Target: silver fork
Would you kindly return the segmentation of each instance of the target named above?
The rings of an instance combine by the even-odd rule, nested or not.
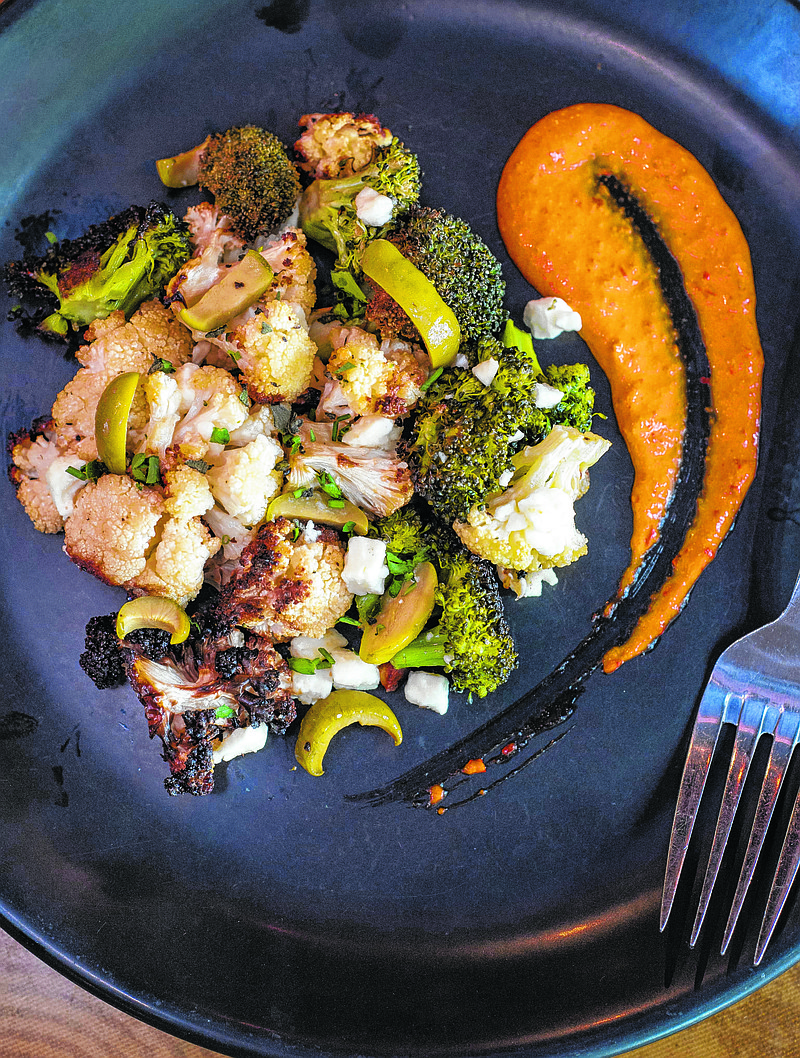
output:
[[[800,740],[800,576],[787,607],[777,620],[745,636],[727,648],[716,662],[699,706],[681,782],[671,836],[662,899],[660,930],[667,924],[709,770],[722,724],[732,723],[736,728],[733,750],[689,946],[694,948],[703,922],[756,746],[762,735],[772,735],[772,745],[741,870],[721,946],[721,955],[726,952],[736,925],[793,751]],[[771,887],[755,951],[754,966],[760,964],[794,880],[800,861],[800,794],[792,812]]]

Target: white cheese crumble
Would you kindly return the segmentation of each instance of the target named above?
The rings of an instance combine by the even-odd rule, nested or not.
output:
[[[73,515],[75,497],[80,490],[87,482],[69,473],[67,467],[79,470],[85,465],[85,461],[72,456],[55,456],[47,469],[45,475],[45,480],[59,515],[65,520]]]
[[[535,339],[545,339],[554,338],[566,331],[579,331],[582,326],[582,321],[579,313],[571,309],[563,299],[555,297],[533,299],[526,304],[523,314],[523,320]]]
[[[535,407],[543,409],[550,409],[557,406],[564,397],[564,392],[546,383],[534,383],[534,401]]]
[[[314,659],[321,657],[320,650],[322,648],[332,652],[336,649],[340,649],[347,646],[347,639],[335,629],[331,629],[322,637],[317,638],[306,636],[296,636],[290,642],[289,647],[290,655],[297,658]]]
[[[518,599],[533,597],[541,597],[544,583],[554,586],[559,582],[554,568],[544,568],[521,574],[505,569],[498,569],[499,576],[504,587],[513,590]]]
[[[378,415],[364,415],[345,431],[341,438],[342,443],[353,446],[359,446],[389,450],[394,448],[402,432],[402,426],[397,426],[394,419]]]
[[[382,194],[369,187],[365,187],[355,197],[356,214],[359,220],[366,224],[376,227],[381,227],[391,221],[395,204],[392,198]]]
[[[445,676],[421,670],[414,670],[409,673],[404,686],[404,695],[409,702],[431,710],[441,715],[447,713],[449,702],[449,682]]]
[[[386,563],[386,545],[384,541],[364,537],[354,536],[349,541],[342,576],[347,589],[355,595],[380,594],[384,593],[385,581],[390,572]]]
[[[331,652],[334,658],[334,663],[330,671],[334,687],[367,691],[375,689],[380,685],[380,673],[377,665],[364,662],[354,651],[339,649]]]
[[[308,674],[292,671],[292,694],[303,704],[310,704],[331,694],[333,684],[332,680],[331,669],[320,669]]]
[[[484,385],[488,387],[495,377],[499,369],[499,363],[495,358],[491,358],[481,362],[472,368],[472,372],[479,381]]]
[[[249,753],[256,752],[263,748],[267,741],[269,728],[267,724],[262,723],[258,727],[251,726],[236,728],[223,738],[222,742],[212,750],[212,757],[215,765]]]

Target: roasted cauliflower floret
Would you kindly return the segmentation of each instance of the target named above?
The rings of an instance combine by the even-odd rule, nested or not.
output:
[[[307,242],[304,234],[299,228],[290,228],[280,234],[271,237],[258,250],[268,262],[274,273],[273,280],[263,301],[278,299],[291,302],[302,306],[306,313],[310,313],[316,302],[316,265],[307,248]]]
[[[589,485],[588,471],[611,445],[596,434],[557,424],[543,441],[534,446],[529,446],[513,457],[514,475],[508,488],[470,509],[466,522],[456,521],[453,528],[469,550],[492,563],[510,570],[526,572],[569,565],[587,552],[587,539],[575,526],[574,501],[584,494]]]
[[[384,517],[407,504],[412,499],[413,487],[408,466],[391,448],[374,448],[333,441],[331,424],[317,423],[304,423],[299,430],[301,444],[293,448],[289,458],[288,484],[292,487],[310,487],[316,483],[319,475],[328,475],[346,498],[369,513]]]
[[[37,422],[30,431],[20,431],[9,438],[8,450],[10,458],[9,477],[16,490],[17,497],[37,530],[46,533],[56,533],[63,529],[64,519],[72,513],[75,496],[86,481],[69,473],[68,468],[81,469],[85,462],[74,455],[62,453],[56,442],[52,422]]]
[[[389,146],[393,138],[391,132],[382,127],[374,115],[343,113],[328,114],[316,113],[303,115],[298,123],[304,131],[295,143],[295,150],[301,157],[299,167],[316,178],[332,178],[350,176],[369,165],[373,160],[376,148]]]
[[[236,329],[230,336],[239,353],[237,365],[250,396],[255,402],[268,404],[294,401],[308,387],[317,350],[309,335],[303,309],[281,300],[263,303],[262,310]]]
[[[293,523],[287,519],[279,518],[261,526],[254,539],[244,550],[238,567],[220,594],[219,611],[228,621],[283,641],[299,635],[320,637],[348,611],[353,599],[342,578],[345,551],[333,529],[321,528],[313,543],[302,537],[293,543]]]
[[[186,304],[191,304],[197,300],[222,277],[226,265],[236,261],[244,248],[244,241],[232,232],[230,218],[221,213],[217,206],[207,202],[202,202],[189,208],[184,218],[190,230],[190,236],[196,254],[180,268],[167,285],[166,292],[167,298],[174,301],[177,312]]]
[[[156,487],[140,487],[128,476],[107,474],[94,483],[87,484],[78,495],[73,513],[65,525],[65,552],[78,566],[111,585],[126,585],[142,573],[165,511],[161,490]]]
[[[160,302],[145,302],[127,323],[122,311],[116,311],[104,320],[95,321],[84,333],[90,344],[80,347],[76,355],[82,367],[58,395],[52,409],[57,443],[62,451],[68,450],[87,462],[98,457],[95,436],[95,412],[101,394],[110,381],[122,372],[137,371],[146,375],[156,361],[162,359],[177,367],[191,359],[192,342],[189,333]],[[144,394],[140,388],[135,396],[129,419],[129,431],[134,437],[142,435],[147,421],[147,408]]]
[[[187,364],[176,372],[174,378],[180,392],[179,413],[181,417],[173,433],[172,446],[177,446],[183,458],[203,458],[216,437],[223,437],[241,427],[248,418],[249,403],[241,387],[229,372],[217,367]]]
[[[237,519],[245,526],[255,525],[264,518],[270,500],[279,490],[282,484],[282,476],[275,468],[276,463],[283,458],[283,449],[274,439],[261,435],[242,447],[226,449],[207,473],[207,480],[216,501],[231,515]]]
[[[333,381],[323,392],[321,402],[324,410],[338,410],[338,401],[343,397],[353,415],[377,414],[390,418],[405,416],[419,399],[420,389],[427,376],[427,370],[415,356],[411,346],[401,341],[385,341],[379,344],[375,336],[357,328],[348,331],[344,345],[335,348],[328,362],[328,372]],[[337,402],[336,408],[327,409],[328,398]]]

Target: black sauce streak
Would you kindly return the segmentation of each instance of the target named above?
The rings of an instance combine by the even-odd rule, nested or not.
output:
[[[59,789],[59,793],[55,802],[56,806],[61,807],[68,807],[69,803],[69,798],[64,786],[63,768],[57,765],[52,767],[53,774],[56,784]]]
[[[38,719],[18,711],[11,711],[0,716],[0,741],[30,736],[37,730],[39,723]]]
[[[598,173],[598,190],[607,192],[611,202],[629,218],[658,269],[662,291],[676,331],[678,350],[685,368],[687,411],[681,462],[675,487],[662,522],[659,541],[648,551],[625,595],[615,598],[594,616],[592,630],[548,676],[514,703],[467,736],[382,787],[350,796],[349,800],[375,805],[400,802],[427,808],[456,807],[476,798],[522,769],[558,739],[554,739],[519,764],[518,757],[532,739],[562,724],[570,717],[588,678],[601,664],[605,652],[627,640],[641,616],[648,610],[651,596],[663,586],[672,571],[672,563],[694,518],[703,483],[710,424],[709,364],[695,311],[685,289],[680,268],[653,222],[628,189],[613,174]],[[469,796],[434,805],[429,792],[436,783],[449,793],[476,778],[484,784]],[[461,769],[471,759],[482,759],[488,768],[499,770],[487,786],[484,774],[466,777]]]
[[[277,29],[281,32],[289,34],[296,33],[300,31],[308,17],[310,6],[310,0],[273,0],[269,4],[256,10],[256,17],[268,27]]]

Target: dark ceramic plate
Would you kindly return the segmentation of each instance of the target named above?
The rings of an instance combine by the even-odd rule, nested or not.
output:
[[[761,969],[752,970],[753,933],[744,928],[725,960],[719,957],[720,909],[716,906],[697,950],[686,947],[689,892],[682,889],[669,931],[658,934],[657,914],[668,833],[690,716],[710,663],[731,638],[780,611],[800,564],[798,376],[800,17],[794,3],[469,0],[447,2],[355,0],[106,4],[100,0],[11,0],[0,10],[0,67],[3,71],[0,258],[20,255],[14,236],[24,217],[50,210],[57,234],[70,236],[121,207],[162,195],[151,160],[197,143],[209,130],[247,121],[266,124],[291,143],[302,112],[332,109],[372,110],[421,155],[427,199],[469,219],[507,263],[510,308],[518,317],[530,293],[504,254],[495,227],[494,192],[503,163],[527,126],[550,110],[578,101],[605,100],[633,109],[690,149],[709,170],[739,217],[752,246],[766,365],[763,465],[736,527],[658,648],[612,675],[591,678],[565,738],[517,778],[468,807],[445,814],[352,805],[344,795],[378,786],[470,730],[544,676],[587,633],[591,613],[611,594],[627,558],[631,469],[612,417],[600,427],[616,444],[597,468],[579,516],[592,552],[540,601],[508,604],[524,660],[503,694],[477,705],[455,700],[446,719],[399,704],[407,739],[399,751],[375,730],[351,729],[339,736],[321,781],[292,770],[292,741],[275,739],[264,753],[227,765],[211,798],[168,799],[162,788],[164,768],[131,692],[96,692],[77,665],[86,619],[116,609],[122,596],[81,573],[61,553],[61,540],[35,533],[5,483],[2,487],[2,706],[35,719],[35,731],[4,743],[2,888],[4,925],[45,960],[103,998],[160,1027],[231,1054],[262,1055],[611,1054],[675,1030],[748,993],[792,964],[800,952],[800,922],[792,899]],[[2,326],[2,430],[18,429],[45,410],[74,369],[58,352]],[[585,359],[581,340],[564,337],[539,349],[546,360]],[[611,409],[605,379],[593,368],[601,409]]]

